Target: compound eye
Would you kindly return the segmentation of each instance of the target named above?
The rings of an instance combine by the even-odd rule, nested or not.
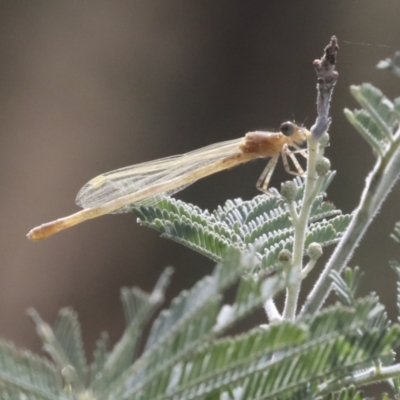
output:
[[[295,131],[295,126],[293,123],[289,122],[284,122],[283,124],[282,122],[280,129],[283,135],[287,136],[288,137],[293,135]]]

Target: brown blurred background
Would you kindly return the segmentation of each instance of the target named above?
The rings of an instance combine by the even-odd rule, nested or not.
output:
[[[177,269],[168,293],[172,296],[212,270],[213,262],[159,236],[156,232],[138,226],[133,215],[126,214],[103,217],[59,234],[41,243],[30,243],[24,235],[34,226],[77,211],[74,201],[76,193],[85,182],[100,173],[128,165],[189,151],[212,143],[242,136],[247,131],[258,129],[276,129],[284,120],[293,120],[311,126],[315,118],[315,75],[311,61],[320,56],[331,35],[338,35],[340,46],[338,70],[340,74],[332,105],[331,145],[327,154],[338,174],[329,191],[329,198],[345,212],[351,212],[358,201],[366,175],[375,162],[369,148],[345,119],[342,109],[356,106],[349,92],[349,85],[370,81],[391,97],[400,95],[400,81],[388,73],[375,70],[376,63],[400,49],[400,3],[396,0],[334,1],[193,1],[177,0],[129,1],[69,0],[26,1],[4,0],[0,4],[0,186],[1,193],[0,272],[0,337],[14,341],[17,345],[39,351],[40,343],[25,312],[28,306],[36,307],[45,320],[53,322],[60,307],[71,306],[80,314],[86,346],[90,351],[101,331],[108,330],[114,342],[123,330],[123,318],[119,298],[120,287],[136,285],[150,291],[163,268],[171,264]],[[394,275],[388,266],[388,259],[400,258],[400,250],[388,237],[400,215],[399,203],[400,189],[397,185],[351,262],[366,271],[363,294],[375,289],[394,314],[395,294]],[[264,160],[204,179],[177,196],[210,210],[232,197],[252,198],[256,194],[255,183],[265,164]],[[280,166],[271,183],[276,186],[288,178]]]

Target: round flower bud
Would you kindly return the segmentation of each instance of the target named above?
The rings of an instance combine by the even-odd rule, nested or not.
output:
[[[289,250],[285,249],[284,249],[279,252],[278,257],[279,262],[283,263],[287,263],[291,261],[292,259],[292,254]]]
[[[310,258],[315,260],[319,258],[323,253],[322,246],[318,243],[314,242],[310,244],[307,249],[307,253]]]
[[[293,181],[287,181],[281,184],[281,194],[288,202],[292,202],[296,196],[298,189],[297,184]]]
[[[331,165],[330,160],[324,157],[321,157],[316,163],[316,172],[317,172],[319,176],[324,176],[329,172]]]
[[[69,365],[67,366],[62,368],[61,370],[61,374],[67,383],[68,382],[73,382],[75,370],[73,366]]]
[[[327,147],[329,146],[330,138],[329,134],[326,131],[321,137],[319,141],[320,146],[323,147]]]

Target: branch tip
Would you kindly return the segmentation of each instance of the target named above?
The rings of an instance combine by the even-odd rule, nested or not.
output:
[[[326,132],[330,125],[329,110],[330,102],[334,87],[338,79],[339,75],[335,68],[337,60],[337,55],[339,48],[336,36],[332,36],[329,44],[325,47],[323,55],[321,59],[317,59],[312,62],[317,75],[317,112],[318,116],[316,122],[311,129],[313,136],[318,139]]]

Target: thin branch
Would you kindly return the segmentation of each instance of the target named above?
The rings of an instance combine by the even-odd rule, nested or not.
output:
[[[337,58],[337,53],[339,49],[337,38],[332,36],[329,44],[324,48],[324,54],[322,58],[314,60],[313,64],[317,74],[317,118],[315,124],[312,126],[311,131],[314,137],[319,138],[328,130],[330,123],[329,111],[333,90],[339,76],[338,72],[335,69]]]
[[[325,48],[323,57],[319,60],[315,60],[313,64],[317,74],[317,118],[316,122],[311,129],[311,135],[307,138],[308,148],[307,173],[301,210],[297,216],[290,208],[294,229],[293,257],[292,262],[287,289],[283,318],[289,320],[294,320],[296,315],[298,299],[301,287],[304,249],[305,240],[308,227],[308,223],[311,207],[316,197],[319,193],[320,186],[320,182],[316,183],[319,178],[316,172],[316,164],[323,152],[324,148],[319,146],[319,140],[328,128],[330,122],[329,115],[329,108],[333,90],[339,75],[335,70],[336,59],[338,48],[337,40],[334,35],[328,44]]]
[[[320,396],[333,392],[338,391],[342,388],[350,385],[354,385],[358,387],[388,380],[393,378],[400,377],[400,364],[396,364],[391,366],[383,366],[379,365],[372,367],[369,369],[358,373],[353,376],[347,377],[343,379],[338,381],[333,385],[327,384],[321,385],[321,390],[319,393]]]
[[[316,173],[315,169],[318,153],[318,141],[312,135],[308,139],[308,147],[309,153],[308,157],[307,174],[301,210],[298,216],[297,221],[293,221],[294,231],[293,256],[290,272],[284,311],[283,318],[287,320],[294,320],[296,314],[298,298],[301,286],[301,275],[304,250],[304,246],[307,230],[309,216],[311,207],[315,197],[312,197],[316,180]]]
[[[315,265],[317,261],[317,259],[311,259],[303,269],[301,275],[301,279],[305,279],[307,275],[311,272]]]
[[[272,298],[269,298],[265,303],[264,308],[268,317],[270,323],[272,323],[283,320],[282,319],[282,317],[279,312]]]
[[[320,309],[331,290],[331,280],[330,275],[333,270],[339,273],[345,268],[352,255],[354,250],[358,245],[367,229],[379,210],[383,202],[400,175],[400,136],[393,144],[383,159],[378,158],[375,167],[366,182],[366,186],[362,195],[360,203],[350,224],[343,237],[307,299],[301,312],[301,316],[307,313],[313,313]]]

